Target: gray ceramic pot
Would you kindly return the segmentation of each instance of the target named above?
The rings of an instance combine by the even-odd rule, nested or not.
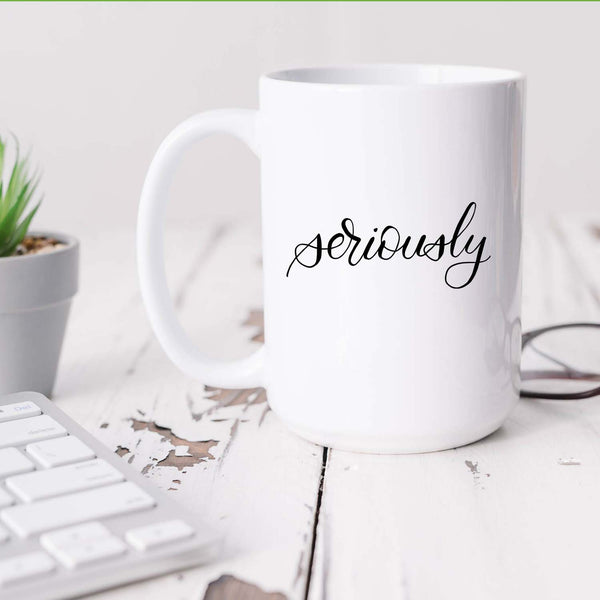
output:
[[[66,247],[42,254],[0,258],[0,395],[20,391],[36,391],[50,396],[52,392],[72,298],[78,289],[78,266],[79,244],[76,239],[60,234],[44,232],[36,232],[31,235],[42,235],[55,238],[66,244]]]

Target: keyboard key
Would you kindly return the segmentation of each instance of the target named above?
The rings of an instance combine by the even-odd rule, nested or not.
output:
[[[15,503],[15,501],[13,497],[7,492],[2,488],[0,488],[0,508],[2,508],[10,506]]]
[[[41,415],[28,418],[0,423],[0,448],[25,444],[41,440],[63,436],[67,434],[65,428],[47,415]]]
[[[0,406],[0,423],[7,421],[40,415],[41,411],[39,407],[32,402],[26,401],[27,402],[22,402],[4,405]]]
[[[115,483],[122,481],[124,477],[118,470],[102,459],[96,459],[89,461],[35,472],[8,478],[6,482],[7,488],[25,502],[30,502]]]
[[[53,547],[66,547],[83,543],[88,540],[94,540],[109,537],[112,535],[108,528],[100,522],[94,521],[57,530],[44,534],[40,538],[41,543]]]
[[[132,546],[138,550],[143,551],[175,541],[188,538],[194,535],[194,529],[182,520],[172,520],[145,526],[130,530],[126,534],[126,539]]]
[[[110,536],[112,537],[89,541],[84,544],[57,549],[53,554],[58,560],[68,568],[74,568],[121,555],[127,551],[127,547],[121,540],[114,536]]]
[[[105,487],[40,501],[33,504],[24,504],[5,509],[0,512],[0,518],[14,531],[23,538],[47,531],[87,521],[105,518],[150,508],[155,505],[154,499],[133,482],[125,482]]]
[[[7,448],[0,450],[0,478],[9,476],[34,470],[34,465],[28,458],[15,448]]]
[[[56,564],[45,552],[37,551],[1,560],[0,561],[0,586],[22,580],[28,580],[33,577],[51,573],[55,568]]]
[[[81,565],[88,564],[124,554],[127,549],[124,543],[110,532],[105,526],[98,522],[94,522],[49,533],[41,536],[40,541],[43,547],[68,568],[75,568]]]
[[[95,458],[94,452],[85,444],[75,436],[69,435],[69,436],[31,444],[26,447],[26,452],[34,458],[38,463],[47,468],[55,467]]]
[[[5,542],[10,538],[9,533],[7,529],[0,525],[0,544],[1,544]]]

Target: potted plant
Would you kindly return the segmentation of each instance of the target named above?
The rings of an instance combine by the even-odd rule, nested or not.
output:
[[[28,158],[20,155],[17,140],[12,145],[0,136],[0,394],[29,390],[51,396],[72,298],[77,291],[78,281],[78,241],[71,237],[51,232],[29,232],[29,227],[41,201],[37,196],[39,177],[31,170]],[[13,150],[14,160],[7,164],[8,150]]]

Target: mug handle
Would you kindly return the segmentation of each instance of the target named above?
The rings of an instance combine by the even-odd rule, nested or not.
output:
[[[225,109],[205,112],[194,116],[182,122],[166,137],[155,154],[147,173],[142,192],[138,215],[137,240],[138,268],[142,297],[154,332],[171,361],[189,376],[214,387],[236,388],[259,387],[264,385],[264,346],[246,358],[230,361],[213,360],[198,350],[184,332],[177,318],[167,284],[163,252],[163,228],[169,189],[178,164],[184,153],[192,144],[215,133],[228,133],[246,143],[255,154],[259,155],[256,130],[257,126],[258,110]]]

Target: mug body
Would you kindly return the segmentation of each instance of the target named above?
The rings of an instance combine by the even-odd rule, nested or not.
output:
[[[266,387],[271,408],[293,430],[312,441],[336,448],[370,452],[413,452],[442,450],[474,441],[498,429],[518,400],[520,347],[521,169],[524,81],[517,72],[475,67],[385,65],[281,71],[261,78],[258,135],[261,158],[264,267]]]

